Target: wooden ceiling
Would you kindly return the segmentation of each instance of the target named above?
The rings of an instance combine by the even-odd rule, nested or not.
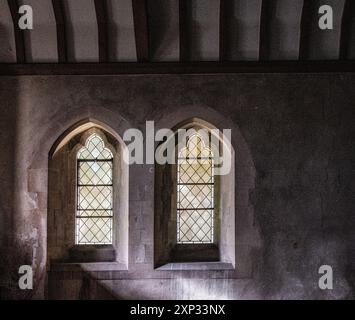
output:
[[[306,70],[326,65],[340,71],[353,71],[355,56],[355,0],[153,0],[0,0],[0,75],[7,70],[24,70],[31,64],[42,70],[50,64],[53,71],[59,63],[62,69],[90,67],[94,64],[106,65],[106,72],[110,73],[110,69],[147,70],[155,66],[157,70],[168,64],[173,68],[193,66],[213,72],[215,68],[226,71],[252,67],[272,70],[272,66],[299,68]],[[18,15],[18,7],[24,4],[32,5],[34,17],[34,29],[22,31],[17,27]],[[318,8],[324,4],[331,5],[334,11],[334,30],[320,30],[318,26]]]

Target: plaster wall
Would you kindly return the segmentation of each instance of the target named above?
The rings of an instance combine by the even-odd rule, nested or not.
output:
[[[96,278],[95,284],[102,288],[96,292],[109,292],[115,298],[274,298],[281,299],[294,298],[317,299],[354,298],[355,240],[355,142],[355,76],[351,74],[231,74],[227,75],[40,76],[0,77],[1,190],[0,196],[1,296],[5,298],[44,298],[47,281],[49,298],[81,298],[86,277]],[[46,267],[48,154],[53,144],[66,129],[83,119],[92,118],[108,125],[122,137],[125,130],[132,127],[144,130],[145,120],[155,120],[156,126],[171,128],[179,122],[192,117],[204,119],[219,128],[233,128],[232,140],[236,156],[236,234],[243,234],[242,240],[236,243],[236,264],[242,260],[244,269],[238,273],[222,270],[154,271],[153,235],[154,199],[154,165],[135,165],[129,167],[129,251],[128,270],[91,266],[53,267],[47,276]],[[32,264],[35,272],[35,290],[25,293],[16,289],[17,270],[19,264]],[[318,288],[318,267],[323,264],[332,265],[334,272],[334,290],[323,291]],[[248,213],[238,220],[240,209]]]

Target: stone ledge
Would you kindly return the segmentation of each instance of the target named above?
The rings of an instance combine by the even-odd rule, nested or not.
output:
[[[115,262],[116,258],[116,253],[115,248],[111,245],[75,245],[69,249],[69,262],[85,263],[98,262]]]
[[[188,270],[220,270],[235,270],[234,266],[230,263],[220,262],[190,262],[188,263],[168,263],[159,267],[155,268],[155,270],[162,271],[172,271],[177,270],[175,271]]]

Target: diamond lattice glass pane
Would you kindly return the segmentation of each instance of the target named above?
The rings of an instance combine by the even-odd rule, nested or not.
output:
[[[206,208],[207,209],[213,208],[213,185],[195,185],[197,184],[189,185],[178,185],[178,209]]]
[[[185,160],[179,159],[178,182],[181,183],[212,183],[213,174],[212,159],[204,160],[191,160],[187,159]]]
[[[112,159],[113,157],[112,153],[109,149],[105,147],[103,139],[96,134],[93,134],[88,138],[86,142],[85,147],[81,148],[78,153],[78,159],[85,159],[92,160],[97,159],[101,160],[108,159]]]
[[[112,217],[105,217],[103,218],[77,218],[77,244],[112,244]]]
[[[94,161],[86,161],[84,162],[79,162],[79,185],[107,185],[112,184],[112,161],[102,161],[98,162]]]
[[[211,149],[206,146],[201,136],[196,134],[189,137],[186,147],[181,150],[178,157],[177,180],[177,243],[213,243],[213,238],[214,197],[214,186],[213,155]]]
[[[112,183],[113,161],[113,156],[110,150],[105,147],[103,139],[96,134],[92,134],[86,141],[85,147],[81,148],[77,155],[78,159],[77,212],[76,225],[77,223],[76,238],[76,244],[112,244],[112,220],[113,188]]]
[[[178,210],[178,228],[177,232],[178,238],[178,243],[210,243],[213,238],[213,210]]]
[[[112,186],[79,186],[78,189],[79,192],[78,197],[78,209],[81,210],[91,209],[92,210],[108,210],[112,209]]]

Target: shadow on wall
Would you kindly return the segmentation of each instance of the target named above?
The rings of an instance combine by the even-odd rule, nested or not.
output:
[[[63,279],[62,277],[56,275],[55,272],[48,278],[48,300],[61,300],[63,299],[68,300],[119,300],[122,298],[116,295],[115,295],[111,288],[99,280],[97,280],[95,275],[89,271],[86,271],[84,267],[81,267],[80,277],[74,280]]]
[[[6,62],[5,63],[11,62],[15,62],[14,59],[14,54],[11,48],[10,35],[8,31],[6,26],[5,26],[0,23],[0,63]]]
[[[170,53],[171,47],[174,47],[174,43],[177,43],[179,35],[178,32],[178,25],[174,26],[173,17],[174,13],[171,11],[171,6],[178,8],[178,2],[175,0],[171,1],[161,0],[154,0],[152,1],[148,1],[148,13],[150,17],[149,22],[149,28],[152,32],[149,32],[150,38],[150,55],[153,60],[163,57],[164,53]],[[175,26],[176,28],[174,31]]]
[[[20,156],[18,153],[18,122],[20,89],[19,80],[15,77],[10,78],[0,78],[0,111],[1,115],[0,120],[0,172],[2,189],[0,195],[0,299],[16,299],[29,298],[33,294],[28,291],[19,290],[18,283],[19,277],[18,270],[21,265],[32,265],[32,258],[31,253],[34,251],[25,238],[15,237],[18,235],[17,228],[20,224],[20,218],[16,216],[15,212],[16,208],[17,190],[16,186],[17,182],[20,178],[17,171],[17,164]],[[9,44],[8,35],[3,26],[0,26],[0,40],[1,46],[0,53],[2,62],[6,58],[11,59],[12,56]],[[5,58],[3,54],[3,49],[7,50],[8,54]]]
[[[38,227],[43,221],[38,213],[39,207],[43,207],[45,200],[40,194],[27,192],[27,187],[31,180],[31,174],[26,162],[26,152],[31,154],[32,150],[26,149],[26,143],[30,138],[26,131],[27,118],[26,111],[21,104],[21,100],[25,100],[22,80],[17,77],[0,77],[0,133],[1,137],[0,142],[0,171],[2,186],[2,190],[0,194],[0,299],[30,299],[42,296],[37,289],[37,284],[44,281],[43,276],[39,271],[43,253],[38,249],[43,238]],[[16,63],[15,45],[13,35],[9,30],[8,26],[0,24],[0,63]],[[34,290],[20,290],[19,285],[19,268],[23,265],[33,266],[34,276]]]

